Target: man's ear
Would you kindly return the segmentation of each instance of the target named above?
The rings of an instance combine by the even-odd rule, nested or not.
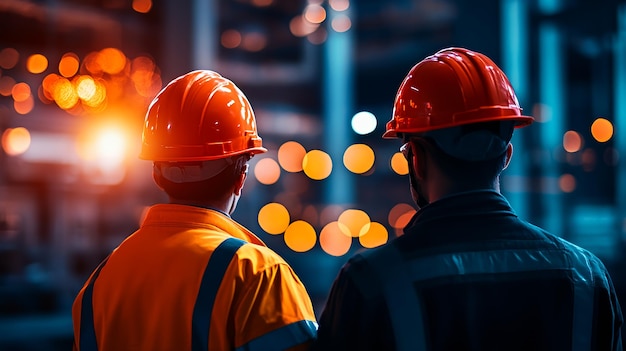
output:
[[[512,143],[509,143],[507,146],[506,152],[505,161],[503,169],[506,169],[508,166],[512,157],[513,152],[513,148]]]
[[[412,153],[411,157],[413,158],[412,166],[414,170],[415,177],[419,180],[425,179],[427,172],[426,161],[426,153],[422,145],[417,142],[413,142],[409,145],[412,149]]]
[[[245,164],[242,171],[238,176],[237,181],[236,179],[234,191],[235,195],[240,196],[244,185],[246,180],[249,167],[249,164]]]

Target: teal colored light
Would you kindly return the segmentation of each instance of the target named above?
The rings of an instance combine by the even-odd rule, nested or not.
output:
[[[354,102],[353,91],[354,87],[353,60],[353,35],[351,30],[344,32],[335,32],[330,25],[337,12],[328,8],[326,21],[328,33],[327,39],[324,45],[323,65],[324,147],[333,160],[342,160],[344,151],[351,143],[350,119],[352,115]],[[355,191],[350,172],[343,167],[337,167],[333,171],[327,181],[324,193],[324,199],[326,203],[337,204],[348,204],[354,201]],[[348,11],[342,11],[342,15],[349,15]]]

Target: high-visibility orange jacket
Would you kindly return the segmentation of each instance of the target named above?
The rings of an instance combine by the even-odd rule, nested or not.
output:
[[[94,272],[76,297],[73,307],[74,350],[101,350],[283,350],[315,339],[317,325],[310,299],[304,286],[289,265],[251,232],[220,211],[185,205],[159,204],[150,208],[140,229],[124,240]]]

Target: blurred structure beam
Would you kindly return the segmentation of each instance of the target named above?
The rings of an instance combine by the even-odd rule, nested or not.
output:
[[[191,14],[193,30],[192,35],[192,62],[191,67],[193,70],[198,69],[215,69],[217,54],[217,47],[219,38],[218,29],[218,21],[216,0],[194,0],[191,9]]]
[[[530,102],[528,91],[529,82],[528,67],[528,4],[527,0],[501,0],[501,49],[503,61],[502,67],[514,88],[521,107],[527,109]],[[524,133],[520,134],[518,130],[514,135],[512,141],[514,148],[513,160],[505,172],[507,179],[506,185],[503,189],[512,206],[520,218],[528,219],[528,193],[529,189],[528,180],[528,164],[529,152],[524,139]],[[530,111],[524,110],[524,114],[531,115]]]
[[[617,10],[617,31],[614,43],[614,97],[615,129],[617,132],[615,135],[615,147],[621,159],[616,166],[616,199],[618,231],[621,235],[622,242],[626,244],[626,163],[623,158],[626,157],[626,138],[624,132],[626,129],[626,100],[622,97],[626,96],[626,4],[621,4]]]
[[[331,25],[333,21],[339,14],[330,7],[327,10],[328,36],[324,46],[322,87],[323,111],[324,125],[323,123],[324,146],[333,161],[333,169],[331,175],[327,181],[323,199],[324,203],[342,205],[354,203],[354,184],[350,179],[350,175],[342,163],[343,159],[343,153],[350,143],[350,116],[354,109],[353,94],[354,88],[353,45],[354,47],[353,29],[343,32],[338,32],[332,29]],[[352,10],[348,9],[340,14],[349,16]],[[353,1],[350,6],[355,6]]]
[[[559,162],[555,159],[555,153],[559,151],[565,129],[564,100],[565,89],[564,80],[564,69],[566,61],[563,52],[562,34],[558,24],[550,20],[543,20],[539,25],[538,38],[539,46],[538,50],[539,58],[539,85],[540,103],[542,107],[541,118],[542,122],[538,126],[540,135],[537,146],[537,156],[540,160],[539,169],[540,167],[539,191],[541,195],[539,219],[542,226],[557,235],[564,235],[563,206],[561,192],[558,183],[560,172]],[[561,10],[561,0],[540,0],[538,4],[540,12],[545,15],[553,15]]]

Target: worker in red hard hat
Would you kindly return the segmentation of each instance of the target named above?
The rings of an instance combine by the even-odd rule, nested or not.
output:
[[[94,350],[305,350],[316,335],[317,324],[310,299],[304,286],[290,266],[251,232],[229,217],[235,209],[247,176],[248,162],[252,156],[266,151],[257,132],[255,117],[249,101],[233,82],[212,71],[198,70],[183,75],[170,82],[155,98],[149,107],[145,120],[140,158],[153,161],[153,177],[156,183],[169,197],[169,203],[151,206],[140,228],[121,243],[97,268],[76,297],[73,308],[74,349],[83,351]]]
[[[335,281],[320,319],[314,350],[622,350],[621,333],[623,318],[611,279],[602,262],[593,254],[519,218],[499,190],[499,175],[509,164],[512,154],[511,138],[515,129],[529,125],[534,119],[523,114],[511,85],[502,70],[486,55],[466,49],[454,47],[439,51],[416,64],[402,82],[396,96],[392,119],[388,122],[383,137],[402,139],[401,149],[408,163],[411,193],[419,209],[404,230],[404,234],[383,246],[354,256],[343,267]]]

